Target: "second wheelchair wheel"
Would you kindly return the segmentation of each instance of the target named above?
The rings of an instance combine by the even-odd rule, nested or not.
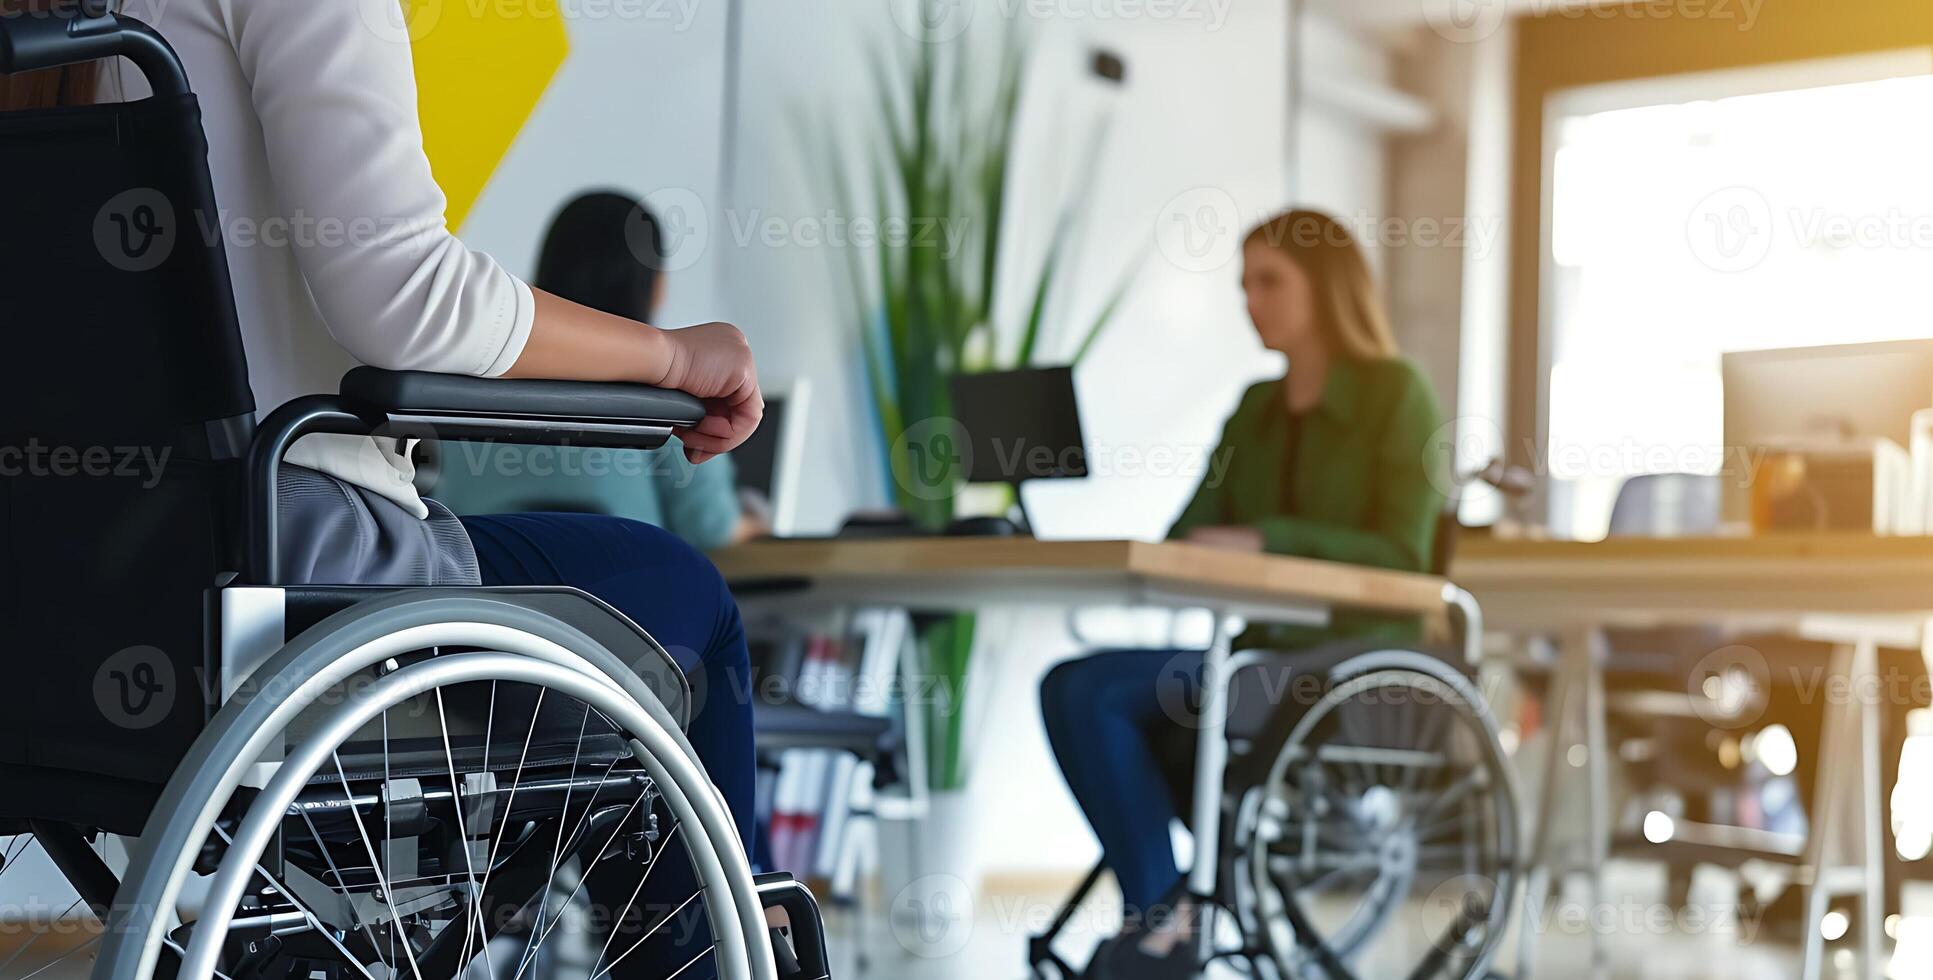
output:
[[[513,608],[520,622],[429,621],[387,632],[361,624],[299,639],[273,661],[253,696],[226,705],[172,784],[136,858],[95,972],[96,980],[323,978],[327,980],[574,980],[773,979],[777,971],[759,900],[730,818],[714,788],[643,692],[569,627]],[[208,876],[205,896],[184,902],[189,878]],[[184,906],[186,923],[169,930],[165,911]],[[492,619],[487,602],[455,611]]]
[[[1481,977],[1508,923],[1518,885],[1518,828],[1513,780],[1487,709],[1468,680],[1434,657],[1392,650],[1351,659],[1330,676],[1325,693],[1296,720],[1263,782],[1243,803],[1236,843],[1242,848],[1244,919],[1282,975],[1340,978],[1358,976]]]

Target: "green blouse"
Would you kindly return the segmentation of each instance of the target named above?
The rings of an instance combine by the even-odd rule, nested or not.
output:
[[[1259,383],[1248,389],[1224,430],[1206,479],[1168,533],[1174,539],[1202,526],[1239,525],[1259,529],[1268,552],[1408,571],[1428,571],[1449,468],[1447,444],[1436,435],[1443,424],[1431,388],[1419,371],[1407,360],[1354,361],[1339,359],[1333,363],[1319,404],[1297,419],[1287,411],[1284,380]],[[1327,628],[1257,624],[1237,639],[1237,647],[1295,648],[1339,637],[1372,637],[1412,643],[1421,637],[1421,621],[1338,609]]]

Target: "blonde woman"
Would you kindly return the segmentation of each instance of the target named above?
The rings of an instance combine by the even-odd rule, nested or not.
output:
[[[1442,464],[1428,445],[1441,420],[1430,387],[1413,365],[1400,358],[1363,254],[1345,227],[1327,215],[1298,209],[1255,228],[1245,241],[1242,281],[1250,319],[1264,346],[1287,356],[1287,375],[1249,388],[1226,426],[1216,452],[1230,459],[1226,472],[1203,483],[1168,533],[1171,538],[1232,550],[1259,551],[1415,571],[1428,569],[1437,517],[1445,502],[1431,469]],[[1194,975],[1181,941],[1189,936],[1186,913],[1164,920],[1154,912],[1182,880],[1169,840],[1177,808],[1159,774],[1152,739],[1177,722],[1164,714],[1164,686],[1192,684],[1201,671],[1202,654],[1196,651],[1116,649],[1061,663],[1046,677],[1041,693],[1046,730],[1062,772],[1100,842],[1134,922],[1146,922],[1101,949],[1089,976],[1153,979]],[[1341,640],[1417,641],[1418,622],[1339,613],[1326,628],[1257,626],[1236,639],[1236,648],[1306,649],[1312,670],[1346,653]]]

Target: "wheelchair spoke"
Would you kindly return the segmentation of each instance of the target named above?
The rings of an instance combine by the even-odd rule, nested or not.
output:
[[[328,846],[315,826],[307,811],[303,809],[301,816],[337,884],[336,888],[345,898],[349,897],[346,878],[335,862]],[[386,970],[393,974],[395,970],[393,964],[394,951],[393,938],[390,948],[391,958],[383,958],[382,948],[369,924],[358,916],[358,922],[373,951]],[[226,841],[228,835],[218,827],[217,830]],[[283,891],[293,899],[293,893],[284,887]]]
[[[526,732],[526,736],[508,796],[502,807],[502,814],[487,853],[482,882],[479,888],[479,895],[487,892],[490,875],[500,848],[503,833],[510,823],[510,811],[515,801],[547,690],[540,687]],[[482,926],[483,911],[479,906],[477,913],[479,928],[478,937],[488,976],[495,977],[496,973],[490,948],[490,938]],[[494,716],[496,685],[494,681],[492,685],[491,715]],[[486,734],[486,754],[488,750],[488,738]]]
[[[416,960],[414,951],[403,928],[401,916],[396,907],[396,899],[355,802],[337,750],[331,750],[331,756],[358,835],[371,861],[373,871],[382,890],[382,904],[388,908],[393,928],[399,932],[404,932],[403,948],[416,980],[424,980]]]
[[[643,800],[643,793],[628,806],[625,813],[613,826],[613,830],[562,904],[567,907],[585,885],[591,875],[636,808],[638,803]],[[539,947],[562,920],[563,916],[561,911],[537,939]],[[530,962],[534,962],[534,957],[521,966],[511,980],[519,980]]]
[[[453,808],[458,830],[458,845],[463,854],[465,878],[470,896],[464,915],[463,950],[458,962],[467,969],[472,928],[480,935],[483,929],[479,908],[481,899],[474,868],[469,837],[463,814],[467,804],[462,797],[461,782],[456,776],[443,692],[440,687],[434,691],[438,717],[438,726],[451,785]],[[486,773],[487,767],[488,742],[486,737],[485,748]]]
[[[5,970],[32,948],[35,943],[47,933],[43,931],[36,931],[30,938],[5,961],[0,963],[0,974],[4,974]],[[50,925],[62,921],[85,901],[78,898],[51,921]]]
[[[102,941],[105,935],[96,935],[96,936],[62,954],[32,972],[23,976],[19,980],[29,980],[43,973],[78,953],[91,949]]]
[[[680,829],[681,825],[674,825],[671,831],[666,834],[658,850],[654,853],[638,883],[618,913],[612,917],[613,925],[603,945],[593,962],[601,962],[619,933],[618,924],[624,920],[624,916],[630,909],[648,882],[656,864]]]
[[[328,942],[367,980],[375,980],[363,963],[358,959],[337,939],[327,926],[293,891],[277,880],[258,862],[254,867],[256,872],[265,882],[274,887],[303,915],[313,929]],[[373,953],[381,960],[380,948],[364,922],[363,928],[370,941]],[[218,825],[215,830],[225,843],[232,845],[232,837]],[[393,973],[385,960],[386,973]],[[312,822],[309,829],[314,832]],[[307,821],[306,811],[303,818]]]
[[[621,954],[592,976],[591,980],[595,980],[610,973],[615,967],[663,927],[675,918],[688,906],[702,896],[702,891],[694,894],[664,916]],[[712,947],[708,947],[690,962],[681,967],[666,979],[670,980],[712,951]]]
[[[591,709],[587,703],[581,716],[580,725],[574,745],[565,798],[557,824],[557,833],[544,888],[536,904],[538,926],[542,923],[556,876],[560,868],[564,835],[564,825],[569,813],[570,802],[582,753],[582,747]],[[519,969],[526,959],[532,955],[532,947],[537,935],[537,929],[533,928],[524,950],[519,959]]]
[[[383,785],[386,792],[391,786],[389,711],[386,707],[382,714]],[[386,795],[379,795],[384,801],[384,845],[383,854],[387,857],[391,852],[393,836],[392,831],[392,807],[388,801]],[[395,934],[392,930],[389,939],[389,957],[383,958],[379,947],[375,953],[386,967],[395,959]],[[372,937],[372,946],[376,945]]]

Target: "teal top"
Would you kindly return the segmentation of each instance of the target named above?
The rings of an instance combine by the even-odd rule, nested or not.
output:
[[[1215,454],[1225,469],[1211,471],[1168,534],[1181,539],[1196,527],[1238,524],[1259,530],[1267,552],[1413,572],[1430,571],[1437,519],[1445,504],[1449,455],[1437,433],[1443,423],[1429,384],[1412,363],[1401,359],[1362,361],[1338,359],[1332,363],[1319,404],[1299,418],[1288,412],[1284,379],[1260,383],[1248,389],[1226,426]],[[1377,638],[1412,643],[1422,634],[1419,619],[1337,609],[1327,628],[1258,624],[1237,640],[1237,646],[1291,649],[1339,637]]]
[[[460,515],[564,511],[608,514],[660,526],[704,551],[727,545],[740,516],[731,458],[724,455],[697,467],[688,462],[676,437],[656,451],[473,443],[442,443],[439,475],[430,495]]]

